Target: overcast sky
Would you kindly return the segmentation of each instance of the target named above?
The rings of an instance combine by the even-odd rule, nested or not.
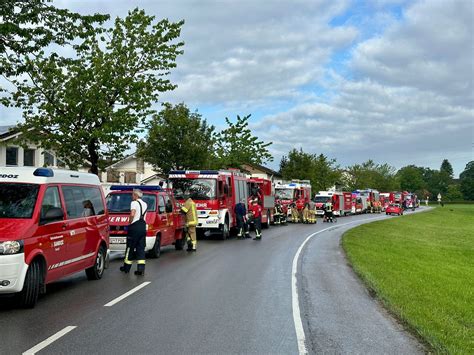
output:
[[[444,157],[450,160],[457,176],[468,161],[474,160],[474,0],[439,0],[417,1],[389,0],[220,0],[56,0],[55,4],[83,13],[100,12],[122,17],[133,7],[143,8],[150,14],[175,20],[185,19],[181,38],[185,41],[184,53],[171,77],[179,89],[162,96],[163,100],[186,103],[218,127],[222,127],[224,117],[252,114],[252,126],[256,135],[267,141],[274,141],[271,150],[276,159],[270,166],[277,169],[281,156],[293,148],[329,155],[344,166],[372,159],[380,163],[386,162],[398,168],[405,165],[414,164],[438,169]],[[14,123],[18,118],[16,111],[1,109],[0,116],[1,124]]]

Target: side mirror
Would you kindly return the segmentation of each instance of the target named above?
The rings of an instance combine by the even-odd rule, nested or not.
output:
[[[61,220],[64,218],[64,214],[62,209],[57,207],[53,207],[49,209],[41,219],[41,224],[45,224]]]

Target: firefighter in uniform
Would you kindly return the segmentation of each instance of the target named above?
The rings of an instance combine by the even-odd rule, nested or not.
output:
[[[293,202],[289,207],[290,207],[291,211],[291,219],[292,223],[298,223],[299,221],[299,213],[297,208],[296,203]]]
[[[249,209],[251,213],[254,224],[256,236],[255,236],[254,240],[261,240],[262,235],[261,232],[261,225],[262,209],[261,205],[258,204],[258,199],[253,199],[252,204]]]
[[[331,200],[330,199],[325,203],[324,207],[325,211],[325,221],[328,222],[333,222],[333,208]]]
[[[238,234],[237,233],[237,238],[241,239],[242,238],[250,238],[248,225],[247,220],[247,210],[245,204],[245,199],[242,199],[241,202],[236,205],[234,209],[236,215]]]
[[[305,205],[303,211],[303,217],[302,219],[304,224],[310,223],[309,205],[309,204],[310,203],[305,203]]]
[[[316,206],[314,202],[310,200],[309,205],[309,223],[314,224],[317,222],[316,217]]]
[[[147,204],[140,198],[143,196],[142,190],[134,189],[132,195],[132,200],[130,210],[129,222],[127,240],[124,262],[124,265],[119,269],[125,273],[129,273],[134,259],[137,263],[137,270],[135,271],[135,275],[143,276],[145,269],[145,255],[146,233],[146,224],[145,220],[147,208]]]
[[[181,208],[182,213],[184,213],[186,217],[186,223],[187,233],[189,237],[188,243],[188,247],[187,251],[191,251],[195,252],[197,244],[197,237],[196,228],[198,221],[196,205],[192,199],[189,196]]]

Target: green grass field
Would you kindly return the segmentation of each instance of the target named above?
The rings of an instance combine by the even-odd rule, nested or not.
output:
[[[394,218],[390,220],[371,223],[352,229],[345,234],[342,243],[349,259],[355,270],[389,310],[411,330],[431,346],[430,350],[440,353],[465,354],[474,354],[474,205],[446,205],[427,212]]]

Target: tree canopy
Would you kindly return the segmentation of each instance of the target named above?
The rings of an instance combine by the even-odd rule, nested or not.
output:
[[[139,145],[138,154],[153,165],[155,169],[165,173],[175,169],[201,169],[210,168],[214,162],[213,151],[213,147],[215,139],[214,126],[210,125],[196,112],[191,112],[185,104],[182,103],[177,105],[165,104],[163,110],[154,116],[147,126],[148,130],[147,136]]]
[[[177,42],[183,21],[173,23],[166,19],[155,21],[155,17],[146,15],[143,10],[135,9],[124,18],[117,18],[112,28],[94,31],[88,34],[80,44],[74,46],[75,58],[65,58],[54,53],[47,55],[41,50],[34,59],[27,59],[26,73],[30,79],[26,82],[17,78],[12,80],[18,90],[13,96],[14,105],[23,109],[25,122],[20,125],[23,139],[39,144],[42,148],[54,150],[65,163],[73,168],[90,164],[90,171],[97,174],[101,158],[120,157],[131,143],[137,142],[139,134],[147,117],[155,112],[153,107],[162,92],[175,89],[175,85],[166,78],[172,68],[176,66],[175,61],[178,55],[182,53],[183,42]]]

